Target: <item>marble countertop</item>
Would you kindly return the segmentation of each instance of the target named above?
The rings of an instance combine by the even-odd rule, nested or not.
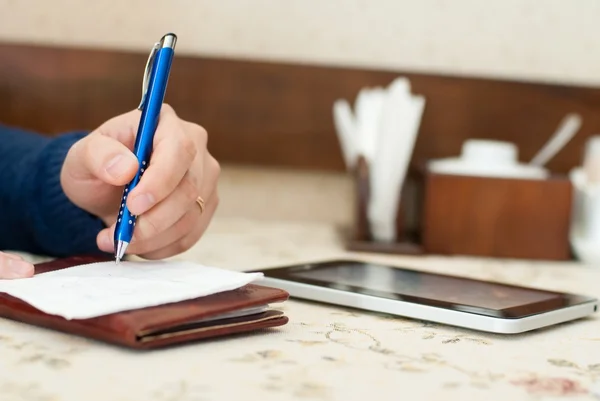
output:
[[[474,400],[600,400],[600,318],[596,317],[530,333],[517,335],[493,335],[423,322],[292,300],[274,307],[284,310],[291,320],[286,326],[241,337],[219,339],[151,352],[134,351],[6,320],[0,320],[0,401],[103,401],[302,400]],[[230,204],[226,204],[203,239],[195,248],[178,257],[229,269],[246,270],[339,257],[349,257],[421,269],[600,296],[600,270],[571,263],[540,263],[462,258],[391,256],[346,253],[337,222],[322,218],[248,217]],[[236,182],[229,176],[224,182]]]

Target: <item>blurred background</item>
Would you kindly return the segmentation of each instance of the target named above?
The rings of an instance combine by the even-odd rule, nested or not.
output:
[[[0,0],[0,121],[52,135],[75,129],[92,129],[105,120],[138,106],[143,69],[151,45],[167,32],[177,33],[179,39],[166,99],[183,118],[202,124],[210,132],[209,148],[223,166],[219,216],[323,223],[354,227],[354,248],[374,251],[452,253],[564,260],[572,257],[574,229],[595,247],[600,243],[600,227],[574,227],[600,213],[600,197],[580,207],[571,175],[583,166],[587,154],[600,161],[600,150],[586,153],[589,141],[600,133],[600,52],[596,51],[600,2],[592,0],[418,0],[195,0],[147,1]],[[442,182],[425,166],[441,159]],[[387,98],[388,117],[372,117],[380,114],[382,98]],[[366,158],[365,170],[357,176],[359,157]],[[399,249],[393,246],[408,242],[411,246]],[[269,194],[269,208],[265,208],[265,194]],[[399,92],[391,96],[394,81]]]
[[[426,71],[586,84],[600,84],[600,53],[596,51],[600,5],[597,1],[529,0],[421,0],[417,1],[401,0],[199,0],[143,1],[121,0],[88,1],[66,0],[1,0],[0,39],[20,42],[147,51],[152,40],[167,31],[175,31],[181,38],[178,49],[180,53],[338,65]]]

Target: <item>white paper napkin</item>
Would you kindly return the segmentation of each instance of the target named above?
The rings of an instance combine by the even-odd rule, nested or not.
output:
[[[22,300],[39,310],[49,314],[61,316],[67,319],[85,319],[123,311],[159,305],[192,299],[239,288],[263,277],[263,273],[245,273],[226,270],[183,261],[145,261],[143,262],[122,262],[117,265],[113,262],[92,263],[37,275],[31,278],[12,280],[0,280],[0,291]]]

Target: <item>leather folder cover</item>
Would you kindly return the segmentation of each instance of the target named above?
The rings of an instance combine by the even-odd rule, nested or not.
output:
[[[268,309],[251,315],[218,319],[213,319],[218,315],[250,308],[262,307],[272,303],[288,300],[289,294],[283,290],[253,284],[249,284],[239,289],[181,302],[145,308],[86,319],[68,320],[59,316],[46,314],[24,302],[5,293],[0,293],[0,317],[54,330],[60,331],[130,348],[148,349],[247,332],[284,325],[289,319],[280,311]],[[35,265],[35,274],[83,264],[107,260],[102,258],[82,256],[56,260]]]

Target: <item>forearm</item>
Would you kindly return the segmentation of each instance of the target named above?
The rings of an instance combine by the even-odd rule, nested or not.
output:
[[[60,172],[67,153],[72,144],[86,134],[84,133],[65,134],[55,138],[50,138],[26,131],[0,126],[0,187],[0,204],[2,208],[0,219],[0,249],[21,251],[60,257],[69,255],[99,252],[96,243],[96,235],[104,226],[101,220],[74,205],[65,195],[60,184]]]

